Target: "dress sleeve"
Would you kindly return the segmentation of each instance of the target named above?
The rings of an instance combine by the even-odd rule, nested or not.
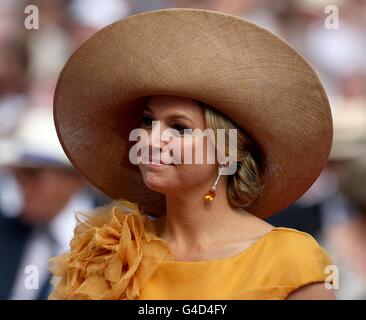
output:
[[[272,248],[273,253],[270,257],[268,265],[271,281],[275,287],[284,288],[284,299],[293,291],[308,284],[320,282],[333,284],[332,276],[333,260],[328,254],[310,234],[293,229],[287,228],[274,242]]]

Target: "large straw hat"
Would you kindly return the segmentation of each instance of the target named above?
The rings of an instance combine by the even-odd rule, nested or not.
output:
[[[285,42],[266,30],[239,17],[214,11],[182,8],[173,8],[146,12],[130,16],[104,28],[92,36],[70,57],[59,78],[54,99],[54,117],[59,138],[68,157],[78,170],[96,187],[113,198],[122,198],[139,203],[141,207],[157,215],[165,213],[165,200],[163,195],[150,190],[145,186],[137,166],[132,165],[128,160],[129,149],[135,142],[128,141],[130,131],[141,125],[141,112],[145,95],[171,95],[187,97],[201,101],[218,109],[243,128],[257,144],[261,157],[260,166],[265,182],[263,194],[246,210],[260,217],[264,218],[288,206],[302,195],[314,182],[323,168],[330,152],[332,137],[332,120],[328,99],[316,74],[303,57]]]

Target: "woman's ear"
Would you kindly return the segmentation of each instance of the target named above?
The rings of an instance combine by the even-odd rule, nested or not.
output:
[[[231,156],[227,157],[223,157],[222,155],[220,156],[218,156],[218,160],[219,166],[221,163],[223,167],[222,171],[222,175],[230,175],[235,174],[235,173],[237,169],[237,161],[236,157]]]

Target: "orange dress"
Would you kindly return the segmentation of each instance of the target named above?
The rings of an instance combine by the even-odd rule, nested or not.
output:
[[[248,248],[237,255],[213,260],[201,261],[177,261],[166,243],[155,235],[155,231],[150,219],[140,213],[138,206],[126,201],[116,201],[105,207],[94,212],[95,217],[82,223],[76,228],[69,252],[51,259],[50,271],[54,273],[53,283],[55,288],[48,299],[223,299],[284,299],[294,290],[307,284],[326,281],[329,277],[326,267],[333,264],[330,257],[311,235],[291,228],[278,227],[263,236]]]

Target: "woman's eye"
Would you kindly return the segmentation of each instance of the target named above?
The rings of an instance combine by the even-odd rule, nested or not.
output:
[[[184,130],[188,130],[191,129],[183,125],[179,124],[176,124],[172,126],[172,128],[178,131],[180,135],[184,135],[185,134]],[[189,133],[189,131],[186,132]]]
[[[142,118],[142,122],[144,126],[149,127],[153,126],[152,125],[153,118],[150,116],[144,115]]]

